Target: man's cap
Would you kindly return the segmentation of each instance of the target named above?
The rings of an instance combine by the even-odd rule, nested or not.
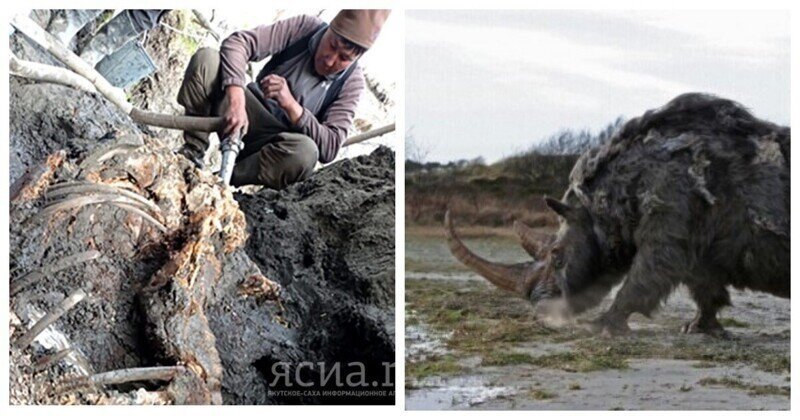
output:
[[[331,22],[330,27],[335,33],[368,50],[374,43],[377,38],[384,23],[392,10],[359,9],[357,10],[341,10]]]

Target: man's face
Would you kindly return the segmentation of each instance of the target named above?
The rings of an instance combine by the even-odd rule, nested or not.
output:
[[[356,52],[349,48],[341,37],[328,29],[322,37],[314,56],[314,64],[315,70],[319,75],[326,76],[335,74],[345,69],[358,58]]]

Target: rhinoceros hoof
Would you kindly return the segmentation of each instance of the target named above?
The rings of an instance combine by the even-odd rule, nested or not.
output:
[[[611,337],[622,336],[630,334],[631,332],[626,319],[608,314],[604,314],[594,320],[589,325],[589,330],[593,333],[605,337]]]
[[[732,335],[721,326],[716,319],[712,322],[702,322],[696,319],[686,324],[682,327],[682,332],[686,334],[705,334],[714,337],[714,338],[727,340],[732,339]]]

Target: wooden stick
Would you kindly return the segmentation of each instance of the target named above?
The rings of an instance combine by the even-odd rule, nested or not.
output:
[[[394,123],[375,129],[369,131],[349,138],[344,142],[343,147],[346,147],[355,144],[377,137],[384,135],[395,130],[395,123]]]
[[[83,290],[79,289],[74,291],[54,308],[40,319],[33,327],[17,340],[15,344],[20,348],[26,348],[49,326],[60,318],[76,305],[86,298],[86,294]]]

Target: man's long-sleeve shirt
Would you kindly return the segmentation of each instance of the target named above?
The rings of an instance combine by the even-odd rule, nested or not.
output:
[[[317,30],[323,21],[313,16],[297,16],[268,25],[259,26],[253,29],[236,32],[223,41],[221,48],[221,69],[222,87],[233,85],[245,87],[246,81],[245,72],[248,61],[260,61],[287,48],[295,42]],[[306,92],[294,90],[308,86],[297,87],[290,84],[293,96],[304,108],[302,116],[291,128],[312,138],[318,146],[320,162],[327,163],[334,159],[346,138],[348,130],[352,125],[359,98],[365,87],[365,79],[359,66],[355,62],[356,67],[344,83],[338,96],[330,105],[319,121],[314,114],[319,110],[321,101],[319,90]],[[313,50],[276,68],[274,73],[285,78],[298,70],[293,65],[311,66],[312,74],[319,78],[319,86],[330,85],[330,78],[313,73]]]

